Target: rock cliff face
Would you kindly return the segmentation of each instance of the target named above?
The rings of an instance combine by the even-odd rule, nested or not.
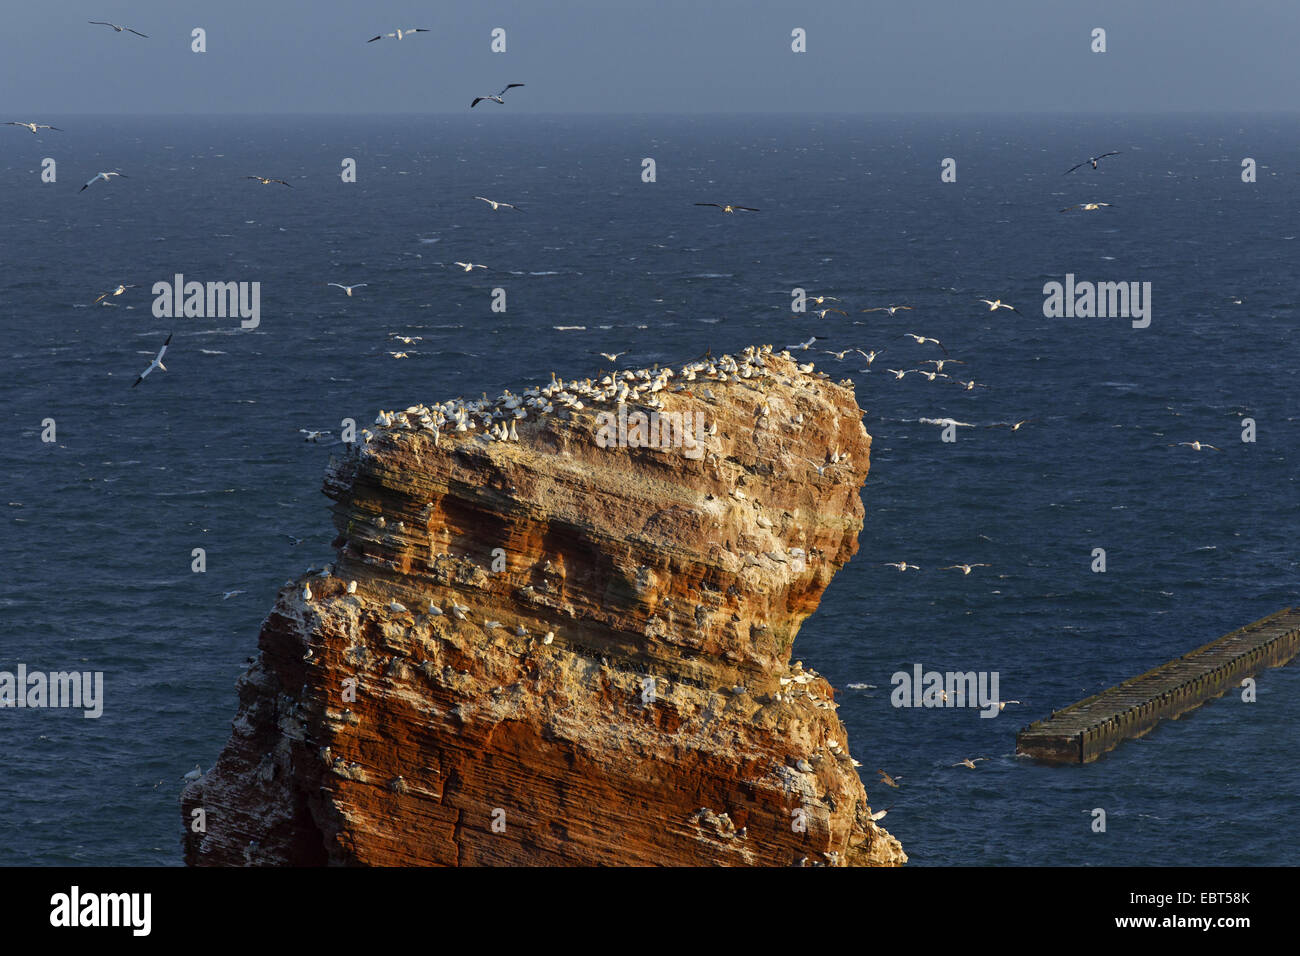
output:
[[[856,552],[870,445],[853,393],[784,353],[754,348],[737,357],[549,386],[478,403],[450,403],[381,415],[382,428],[332,465],[325,482],[338,531],[336,565],[286,586],[260,632],[260,656],[240,682],[238,715],[217,765],[181,796],[188,831],[195,807],[205,809],[206,833],[186,832],[185,859],[192,865],[408,865],[559,864],[898,865],[907,860],[897,841],[874,823],[827,681],[790,659],[794,638],[835,572]]]

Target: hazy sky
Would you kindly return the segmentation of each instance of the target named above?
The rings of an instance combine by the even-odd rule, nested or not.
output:
[[[465,112],[472,96],[521,81],[504,108],[524,112],[800,112],[1225,111],[1294,110],[1300,87],[1300,0],[849,0],[644,0],[439,0],[30,0],[6,0],[0,46],[0,119],[36,120],[63,113],[240,112]],[[364,42],[377,33],[418,26],[434,31],[399,41]],[[85,22],[106,19],[150,34],[148,40]],[[190,52],[192,28],[207,29],[207,53]],[[1106,29],[1108,53],[1089,51],[1094,27]],[[507,53],[490,52],[491,30],[506,29]],[[807,53],[791,52],[793,28],[807,30]]]

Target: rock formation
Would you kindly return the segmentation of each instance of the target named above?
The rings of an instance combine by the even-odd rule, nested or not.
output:
[[[214,768],[182,794],[186,861],[193,865],[818,865],[898,865],[907,860],[897,841],[874,822],[828,682],[790,657],[795,636],[834,574],[856,552],[870,444],[851,388],[766,347],[668,369],[619,373],[595,382],[560,382],[483,402],[452,402],[380,415],[379,428],[331,465],[323,490],[335,503],[337,563],[286,585],[261,630],[259,658],[241,679],[232,735]],[[205,832],[190,832],[193,809],[204,808]]]

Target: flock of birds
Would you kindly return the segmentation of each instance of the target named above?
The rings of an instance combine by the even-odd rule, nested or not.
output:
[[[148,367],[137,377],[132,387],[138,385],[155,370],[167,371],[161,360],[171,341],[171,334]],[[470,109],[485,100],[504,105],[504,95],[510,90],[526,84],[511,82],[497,92],[474,97],[470,104]],[[118,169],[99,172],[81,186],[79,192],[83,192],[98,182],[110,183],[113,178],[129,178]],[[422,32],[432,32],[427,28],[408,28],[377,35],[365,42],[369,43],[388,38],[399,40]],[[24,121],[8,121],[3,124],[25,129],[35,135],[41,130],[64,131],[52,125]],[[148,35],[132,28],[105,21],[87,21],[94,25],[103,25],[118,33],[131,33],[148,40]],[[103,300],[121,295],[128,289],[135,288],[135,284],[119,284],[116,289],[98,296],[92,304],[112,304]],[[288,188],[293,185],[284,179],[248,174],[245,179],[255,181],[262,185],[278,184]],[[517,205],[480,196],[473,197],[488,204],[492,210],[509,209],[520,211]],[[333,282],[325,284],[343,289],[347,296],[351,297],[355,289],[365,287],[367,283],[348,285]],[[466,262],[454,262],[455,266],[468,273],[475,269],[487,269],[485,265]],[[389,352],[395,358],[407,358],[408,352]]]

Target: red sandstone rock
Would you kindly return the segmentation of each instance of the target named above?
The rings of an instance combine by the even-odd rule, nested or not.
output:
[[[599,447],[596,415],[619,407],[611,398],[518,421],[519,441],[487,441],[479,430],[433,434],[413,411],[333,465],[325,481],[339,531],[333,575],[306,577],[284,589],[261,630],[259,658],[243,678],[232,736],[213,770],[182,794],[184,817],[204,807],[207,832],[186,834],[188,864],[394,865],[564,864],[897,865],[907,860],[896,839],[874,824],[829,684],[790,660],[794,637],[834,574],[856,552],[870,445],[851,387],[801,370],[792,358],[748,349],[726,382],[704,371],[628,402],[629,410],[660,399],[666,411],[698,413],[717,433],[672,449]]]

